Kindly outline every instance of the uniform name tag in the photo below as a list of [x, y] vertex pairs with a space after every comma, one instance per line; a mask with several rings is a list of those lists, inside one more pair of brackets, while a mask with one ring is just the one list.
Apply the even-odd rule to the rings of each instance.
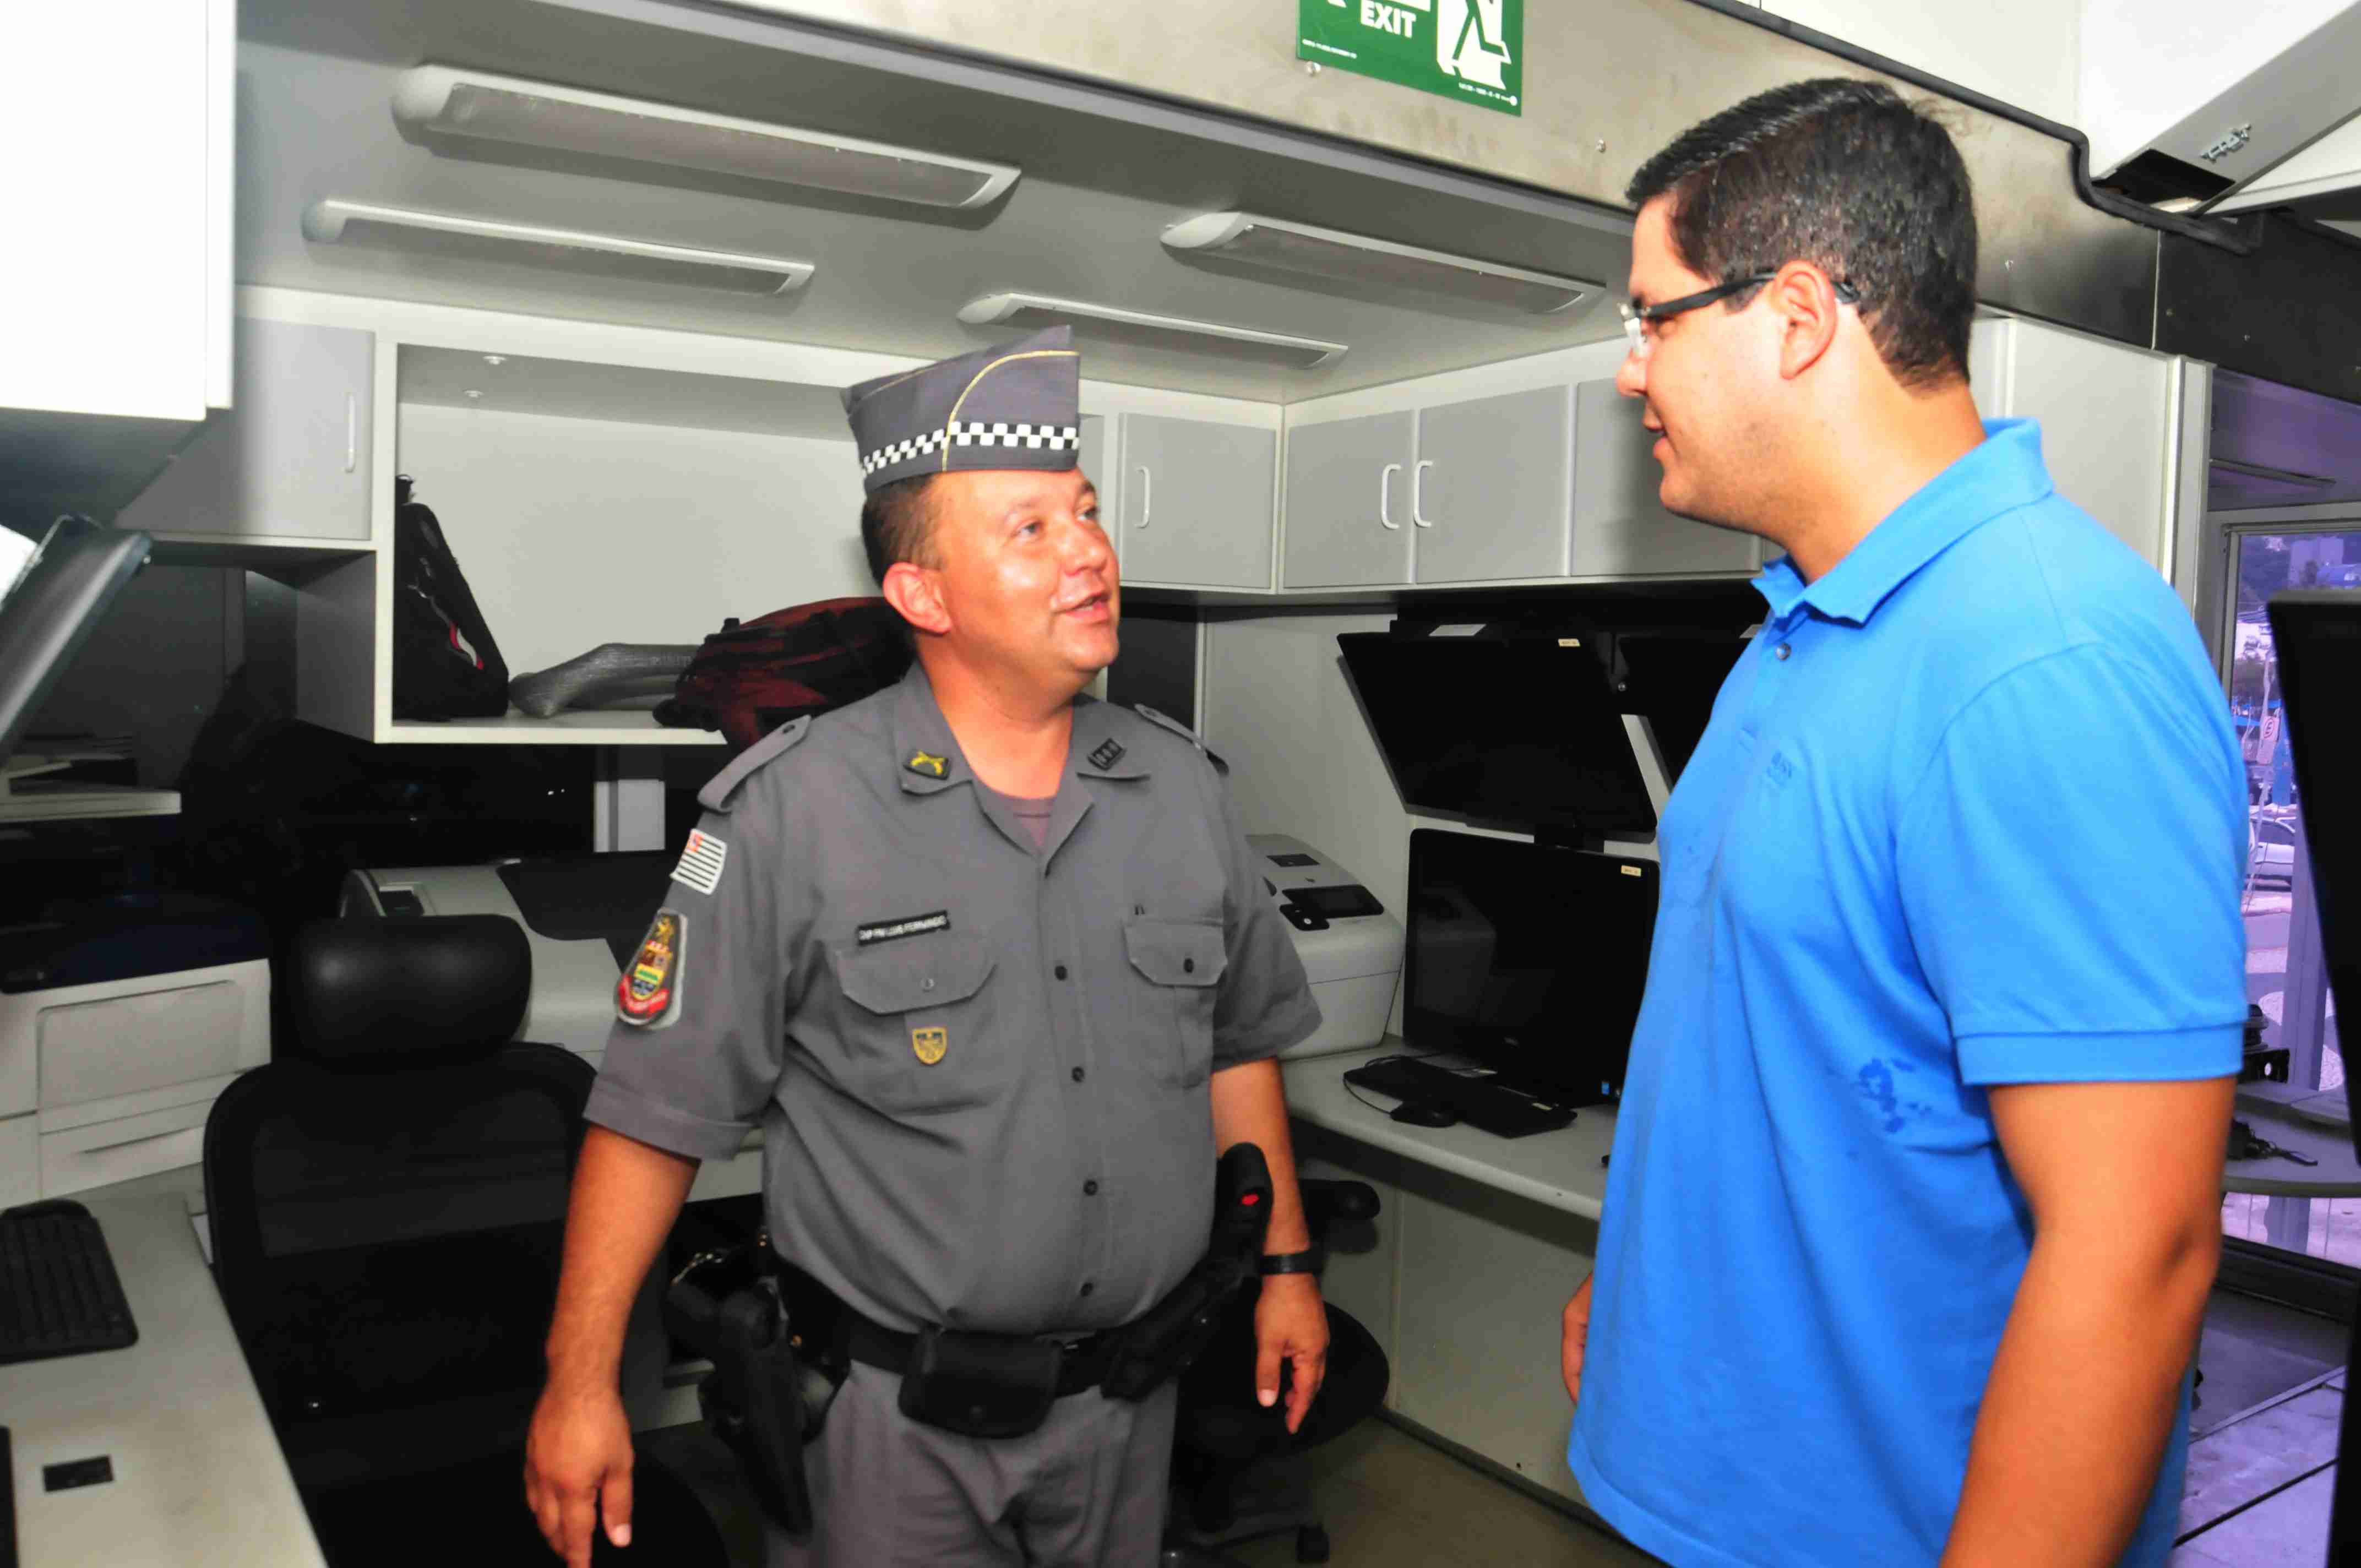
[[926, 915], [859, 927], [856, 932], [858, 946], [864, 947], [921, 934], [947, 930], [950, 923], [947, 910]]

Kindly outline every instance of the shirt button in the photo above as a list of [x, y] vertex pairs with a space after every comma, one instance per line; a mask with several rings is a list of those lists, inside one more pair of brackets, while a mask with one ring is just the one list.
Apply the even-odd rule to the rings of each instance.
[[1060, 963], [1055, 969], [1054, 972], [1057, 979], [1063, 981], [1068, 978], [1068, 967]]
[[1781, 643], [1774, 650], [1774, 654], [1777, 659], [1783, 661], [1788, 660], [1792, 654], [1792, 645], [1787, 643]]
[[1087, 1297], [1093, 1294], [1094, 1290], [1094, 1283], [1085, 1282], [1080, 1288], [1080, 1295]]
[[1196, 967], [1192, 959], [1184, 959], [1184, 972], [1193, 973]]
[[1086, 1196], [1096, 1196], [1099, 1190], [1099, 1182], [1093, 1179], [1085, 1182], [1083, 1190]]
[[922, 990], [929, 992], [936, 988], [936, 981], [931, 977], [927, 977], [922, 981]]
[[1071, 1078], [1073, 1081], [1079, 1083], [1084, 1080], [1086, 1075], [1083, 1068], [1076, 1067], [1071, 1069]]

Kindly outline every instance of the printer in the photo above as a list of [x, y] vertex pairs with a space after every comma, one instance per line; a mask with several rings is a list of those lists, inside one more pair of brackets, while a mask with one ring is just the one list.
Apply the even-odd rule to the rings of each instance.
[[1353, 874], [1299, 839], [1279, 835], [1249, 835], [1247, 840], [1268, 894], [1286, 919], [1323, 1019], [1315, 1035], [1281, 1054], [1288, 1058], [1333, 1054], [1371, 1047], [1383, 1039], [1403, 959], [1403, 927]]
[[[670, 876], [675, 856], [653, 851], [586, 855], [480, 865], [359, 870], [347, 873], [338, 910], [345, 918], [498, 914], [512, 919], [526, 932], [533, 964], [532, 992], [519, 1037], [562, 1046], [599, 1063], [609, 1034], [617, 975], [643, 936]], [[1351, 874], [1295, 839], [1265, 835], [1248, 838], [1267, 890], [1285, 918], [1323, 1015], [1320, 1031], [1285, 1054], [1291, 1058], [1365, 1048], [1383, 1037], [1402, 959], [1402, 926]]]

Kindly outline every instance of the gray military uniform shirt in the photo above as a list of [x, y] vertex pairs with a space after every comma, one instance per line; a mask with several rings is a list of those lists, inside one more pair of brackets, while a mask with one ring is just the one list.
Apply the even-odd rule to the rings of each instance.
[[1002, 802], [976, 787], [920, 666], [895, 688], [766, 739], [718, 778], [647, 945], [623, 976], [617, 1024], [587, 1112], [590, 1121], [682, 1156], [725, 1159], [761, 1124], [769, 1224], [779, 1249], [872, 1319], [906, 1332], [928, 1324], [1019, 1333], [1092, 1330], [1133, 1320], [1180, 1280], [1202, 1254], [1210, 1225], [1213, 1150], [1208, 1074], [1277, 1053], [1316, 1029], [1319, 1010], [1215, 767], [1192, 739], [1126, 709], [1078, 698], [1068, 770], [1055, 798], [1045, 851]]

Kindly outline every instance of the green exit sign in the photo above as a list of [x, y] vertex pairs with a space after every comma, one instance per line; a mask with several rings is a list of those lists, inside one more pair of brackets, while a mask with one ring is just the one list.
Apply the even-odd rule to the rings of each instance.
[[1298, 57], [1451, 98], [1472, 102], [1510, 115], [1521, 114], [1522, 0], [1299, 0]]

